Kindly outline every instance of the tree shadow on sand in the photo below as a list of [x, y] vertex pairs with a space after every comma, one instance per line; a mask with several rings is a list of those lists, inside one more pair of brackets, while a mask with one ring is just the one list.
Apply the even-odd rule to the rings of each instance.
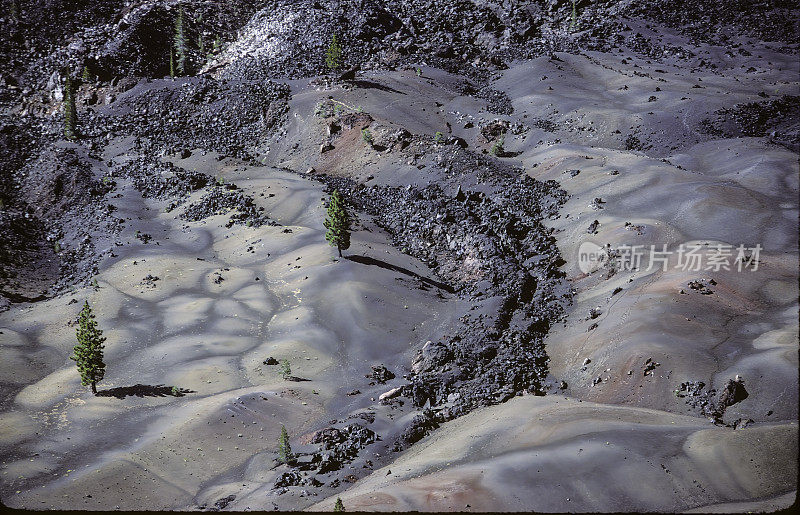
[[296, 376], [288, 376], [284, 377], [284, 380], [289, 381], [298, 382], [302, 382], [311, 381], [310, 379], [298, 377]]
[[418, 280], [427, 285], [441, 289], [453, 294], [454, 290], [450, 285], [427, 278], [415, 272], [405, 268], [385, 262], [381, 260], [366, 256], [354, 255], [352, 256], [345, 256], [346, 259], [359, 263], [367, 265], [371, 265], [397, 272], [410, 276]]
[[357, 79], [350, 82], [358, 88], [365, 89], [378, 89], [378, 90], [390, 92], [398, 94], [406, 95], [406, 93], [385, 85], [372, 81], [364, 79]]
[[143, 397], [164, 397], [169, 396], [180, 397], [190, 393], [197, 393], [192, 390], [172, 386], [158, 385], [149, 385], [138, 384], [131, 386], [119, 387], [102, 390], [97, 393], [97, 397], [114, 397], [120, 399], [130, 396]]
[[496, 154], [497, 157], [507, 158], [516, 157], [522, 154], [522, 152], [520, 151], [511, 151], [501, 150], [503, 151], [498, 151]]

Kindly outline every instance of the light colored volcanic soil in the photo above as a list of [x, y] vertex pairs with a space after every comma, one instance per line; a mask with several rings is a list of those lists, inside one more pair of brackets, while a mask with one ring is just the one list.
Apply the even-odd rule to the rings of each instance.
[[[416, 348], [452, 318], [462, 300], [443, 291], [419, 289], [408, 274], [345, 260], [335, 260], [323, 237], [323, 185], [285, 170], [329, 172], [391, 185], [426, 184], [429, 171], [363, 146], [358, 129], [343, 134], [335, 150], [319, 155], [325, 125], [313, 115], [315, 104], [330, 96], [369, 113], [380, 124], [401, 126], [418, 135], [451, 129], [473, 148], [491, 146], [479, 135], [479, 121], [493, 119], [478, 100], [455, 95], [447, 86], [457, 79], [435, 69], [367, 74], [374, 87], [329, 90], [295, 80], [286, 134], [262, 147], [265, 166], [254, 166], [198, 153], [174, 164], [234, 181], [283, 226], [225, 228], [226, 216], [186, 223], [131, 189], [115, 200], [120, 217], [130, 218], [115, 260], [98, 274], [99, 289], [83, 289], [40, 303], [17, 305], [0, 315], [0, 381], [4, 385], [0, 418], [0, 491], [7, 506], [35, 509], [192, 509], [234, 493], [231, 509], [330, 509], [338, 495], [349, 510], [726, 511], [778, 509], [793, 504], [797, 487], [798, 415], [798, 155], [763, 138], [712, 139], [697, 132], [698, 121], [716, 109], [755, 99], [760, 91], [798, 94], [798, 62], [760, 48], [761, 59], [738, 57], [716, 73], [599, 54], [567, 55], [521, 63], [498, 75], [491, 85], [513, 99], [514, 115], [497, 117], [532, 126], [528, 133], [506, 137], [507, 160], [537, 179], [556, 179], [571, 196], [551, 225], [577, 293], [565, 323], [554, 328], [546, 340], [552, 378], [568, 386], [545, 397], [523, 396], [448, 422], [405, 452], [392, 455], [343, 491], [321, 487], [311, 496], [273, 493], [276, 438], [282, 423], [294, 438], [322, 426], [324, 421], [368, 408], [377, 412], [387, 434], [393, 430], [391, 409], [368, 399], [402, 382]], [[705, 242], [764, 246], [758, 271], [685, 272], [670, 266], [668, 271], [620, 271], [608, 279], [602, 270], [588, 275], [577, 268], [577, 247], [586, 240], [605, 245]], [[69, 355], [74, 342], [73, 320], [85, 298], [90, 301], [105, 332], [107, 373], [100, 390], [137, 385], [175, 385], [192, 391], [182, 397], [94, 397], [82, 386]], [[702, 381], [718, 390], [739, 374], [750, 396], [727, 409], [724, 420], [753, 419], [743, 430], [714, 425], [673, 393], [683, 381]], [[348, 253], [372, 256], [432, 279], [432, 271], [391, 246], [386, 234], [364, 217]], [[369, 386], [364, 374], [382, 362], [399, 376], [387, 385]], [[291, 359], [293, 373], [310, 381], [284, 382], [277, 367], [261, 364], [268, 356]], [[646, 151], [625, 151], [624, 139], [634, 130], [654, 146]], [[695, 278], [715, 279], [714, 295], [702, 295], [686, 285]], [[130, 141], [119, 140], [103, 158], [125, 160]], [[561, 129], [549, 133], [533, 125], [536, 118], [556, 120]], [[147, 245], [134, 237], [136, 229], [155, 237]], [[659, 364], [650, 375], [643, 374], [648, 357]], [[141, 283], [147, 273], [159, 277], [154, 287]], [[759, 67], [758, 73], [742, 75], [743, 64]], [[590, 205], [596, 196], [606, 201], [598, 211]], [[602, 315], [587, 321], [589, 309], [598, 307]], [[586, 230], [595, 219], [601, 223], [595, 235]]]
[[[396, 294], [398, 273], [345, 260], [335, 263], [324, 239], [322, 185], [273, 169], [217, 165], [216, 174], [250, 191], [276, 194], [263, 203], [280, 227], [226, 229], [223, 215], [198, 223], [185, 223], [163, 212], [164, 203], [138, 201], [135, 194], [125, 195], [119, 216], [143, 219], [127, 228], [132, 244], [120, 250], [118, 262], [100, 274], [98, 291], [75, 292], [95, 305], [99, 325], [106, 329], [107, 374], [100, 389], [138, 385], [174, 385], [192, 391], [184, 397], [95, 397], [86, 394], [68, 357], [75, 331], [63, 322], [76, 316], [81, 304], [68, 304], [69, 295], [4, 315], [4, 348], [4, 382], [31, 383], [16, 394], [12, 409], [3, 413], [3, 445], [15, 457], [4, 464], [3, 477], [26, 485], [13, 505], [51, 508], [167, 508], [192, 505], [199, 489], [233, 469], [242, 469], [249, 482], [274, 480], [278, 472], [270, 470], [275, 439], [283, 423], [294, 436], [308, 429], [313, 420], [327, 420], [326, 410], [341, 411], [352, 398], [344, 393], [357, 388], [370, 395], [364, 373], [381, 361], [395, 367], [411, 361], [410, 345], [451, 308], [433, 292], [400, 286], [401, 296]], [[377, 254], [387, 261], [400, 258], [381, 236], [363, 232], [349, 251]], [[26, 358], [56, 369], [39, 380], [17, 374], [31, 366], [18, 348], [26, 344], [36, 350]], [[277, 367], [261, 364], [267, 356], [291, 360], [293, 374], [311, 381], [285, 382]], [[159, 245], [143, 244], [132, 237], [137, 229], [159, 238]], [[12, 450], [38, 433], [24, 457]], [[153, 288], [141, 282], [147, 274], [159, 277]], [[217, 500], [210, 486], [208, 499], [199, 494], [198, 502]], [[180, 164], [202, 170], [206, 162]]]
[[[679, 97], [694, 97], [695, 102], [727, 104], [728, 81], [716, 77], [714, 90], [691, 89], [695, 80], [674, 72], [660, 75], [667, 82], [627, 77], [613, 58], [562, 55], [563, 64], [542, 59], [508, 70], [493, 86], [509, 93], [515, 104], [514, 118], [543, 117], [558, 110], [600, 133], [596, 147], [572, 144], [536, 145], [540, 133], [506, 146], [536, 179], [557, 179], [571, 196], [554, 226], [568, 275], [578, 293], [566, 325], [554, 328], [546, 341], [552, 376], [567, 383], [566, 397], [519, 398], [451, 422], [389, 466], [379, 470], [340, 496], [348, 508], [374, 510], [504, 510], [573, 511], [774, 510], [794, 503], [797, 481], [798, 328], [797, 323], [798, 155], [755, 138], [699, 142], [655, 158], [644, 153], [622, 151], [606, 136], [619, 127], [623, 134], [635, 124], [663, 127], [673, 118], [693, 116], [696, 106], [680, 106]], [[763, 245], [758, 271], [687, 272], [676, 267], [677, 254], [672, 256], [667, 271], [619, 272], [607, 280], [601, 271], [587, 275], [577, 269], [578, 246], [584, 241], [613, 246], [695, 243]], [[683, 381], [701, 380], [719, 389], [738, 374], [744, 379], [749, 397], [726, 410], [725, 420], [751, 419], [757, 423], [741, 430], [711, 426], [693, 410], [673, 393]], [[638, 99], [660, 83], [659, 111], [648, 117], [650, 106]], [[687, 286], [689, 280], [715, 279], [714, 295], [701, 295]], [[557, 74], [565, 81], [545, 93], [537, 76]], [[797, 84], [786, 85], [781, 79], [796, 74], [796, 65], [783, 63], [792, 73], [769, 77], [780, 87], [797, 92]], [[659, 364], [651, 375], [643, 374], [648, 357]], [[596, 235], [586, 233], [593, 220], [601, 222]], [[597, 196], [605, 202], [601, 211], [590, 206]], [[600, 307], [601, 315], [589, 321], [588, 310]], [[330, 510], [333, 497], [315, 506]], [[626, 222], [642, 228], [629, 231]], [[566, 171], [581, 170], [574, 178]]]
[[[775, 470], [792, 470], [796, 458], [785, 450], [796, 441], [796, 425], [770, 424], [747, 431], [733, 431], [726, 428], [710, 427], [704, 420], [655, 410], [594, 403], [554, 396], [516, 398], [504, 404], [475, 412], [443, 427], [386, 468], [380, 469], [341, 496], [345, 505], [354, 510], [409, 510], [423, 507], [428, 510], [525, 511], [534, 507], [538, 511], [627, 511], [634, 507], [647, 511], [668, 511], [704, 505], [709, 498], [746, 499], [777, 496], [795, 487], [794, 475], [776, 475]], [[330, 499], [315, 507], [329, 509]]]

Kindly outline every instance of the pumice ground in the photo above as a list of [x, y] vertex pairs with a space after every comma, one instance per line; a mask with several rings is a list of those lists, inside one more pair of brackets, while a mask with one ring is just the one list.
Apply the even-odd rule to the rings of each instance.
[[497, 0], [101, 1], [5, 0], [0, 5], [0, 487], [2, 505], [24, 510], [707, 512], [779, 512], [796, 504], [798, 464], [798, 276], [800, 109], [800, 10], [794, 1]]

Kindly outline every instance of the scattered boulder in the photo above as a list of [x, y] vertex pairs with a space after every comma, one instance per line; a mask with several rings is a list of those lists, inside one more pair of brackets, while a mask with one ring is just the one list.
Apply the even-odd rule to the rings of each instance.
[[338, 78], [341, 81], [350, 81], [354, 80], [358, 71], [360, 71], [360, 65], [356, 65], [341, 73]]
[[321, 482], [312, 476], [311, 477], [305, 476], [296, 470], [292, 470], [282, 473], [275, 481], [273, 487], [275, 489], [297, 486], [311, 486], [315, 487], [322, 486]]
[[418, 353], [412, 362], [411, 369], [416, 374], [434, 369], [436, 367], [448, 361], [451, 357], [451, 353], [446, 346], [439, 342], [435, 343], [429, 340], [425, 343], [423, 347]]
[[301, 473], [294, 470], [282, 473], [275, 481], [274, 484], [274, 488], [288, 487], [293, 486], [298, 486], [303, 484], [303, 477]]
[[653, 361], [652, 358], [648, 358], [645, 363], [643, 375], [645, 376], [652, 375], [656, 367], [660, 366], [660, 363]]
[[396, 387], [380, 395], [378, 399], [380, 401], [391, 399], [398, 396], [402, 392], [403, 388], [401, 387]]
[[[744, 380], [738, 375], [733, 379], [729, 379], [718, 397], [715, 389], [706, 390], [704, 381], [690, 381], [682, 383], [675, 393], [677, 397], [686, 398], [686, 403], [695, 408], [700, 409], [704, 416], [708, 417], [713, 423], [720, 425], [724, 424], [723, 417], [727, 408], [746, 399], [749, 395], [744, 386]], [[726, 425], [736, 428], [742, 428], [753, 421], [740, 419]]]
[[485, 139], [487, 143], [495, 141], [508, 131], [510, 125], [508, 121], [504, 120], [495, 120], [481, 126], [480, 130], [481, 134]]
[[391, 372], [383, 365], [379, 365], [375, 366], [371, 366], [372, 370], [371, 374], [367, 374], [365, 377], [373, 379], [378, 382], [382, 384], [389, 380], [393, 379], [396, 376]]
[[317, 444], [323, 444], [323, 448], [328, 449], [335, 447], [335, 445], [341, 443], [346, 440], [347, 435], [338, 429], [333, 427], [328, 427], [315, 432], [310, 439], [310, 443]]
[[427, 409], [414, 417], [410, 423], [404, 428], [399, 438], [395, 441], [394, 450], [398, 451], [406, 449], [421, 439], [434, 429], [436, 429], [439, 425], [434, 414], [431, 410]]
[[729, 379], [719, 396], [717, 403], [717, 408], [722, 410], [743, 400], [747, 398], [749, 395], [744, 386], [744, 380], [738, 376], [734, 379]]
[[220, 499], [219, 499], [214, 503], [214, 507], [218, 510], [223, 510], [232, 502], [237, 498], [232, 494], [228, 496]]
[[410, 132], [403, 128], [381, 123], [372, 123], [369, 128], [372, 139], [372, 145], [375, 150], [390, 152], [403, 150], [410, 145], [413, 140], [413, 136]]
[[603, 205], [605, 202], [600, 197], [595, 197], [590, 205], [593, 209], [598, 210], [603, 209]]
[[703, 278], [688, 281], [687, 285], [691, 289], [698, 292], [703, 295], [710, 295], [714, 293], [709, 286], [718, 284], [714, 279], [707, 280]]
[[468, 148], [468, 143], [463, 138], [455, 136], [450, 136], [445, 140], [444, 145], [456, 145], [462, 148]]
[[160, 280], [159, 277], [148, 274], [142, 279], [141, 284], [148, 287], [153, 288], [157, 287], [156, 286], [156, 282]]

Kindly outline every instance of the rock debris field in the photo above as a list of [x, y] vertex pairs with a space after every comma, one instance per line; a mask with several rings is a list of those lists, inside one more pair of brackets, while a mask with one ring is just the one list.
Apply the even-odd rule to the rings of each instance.
[[[333, 511], [338, 499], [347, 511], [729, 512], [781, 510], [796, 503], [798, 463], [798, 153], [800, 149], [800, 9], [792, 2], [653, 1], [335, 0], [66, 2], [7, 0], [0, 11], [0, 364], [0, 499], [5, 507], [39, 510]], [[92, 395], [71, 358], [84, 302], [88, 302], [105, 337], [105, 374]], [[326, 219], [332, 192], [339, 191], [350, 217], [350, 245], [340, 253], [326, 241]]]

